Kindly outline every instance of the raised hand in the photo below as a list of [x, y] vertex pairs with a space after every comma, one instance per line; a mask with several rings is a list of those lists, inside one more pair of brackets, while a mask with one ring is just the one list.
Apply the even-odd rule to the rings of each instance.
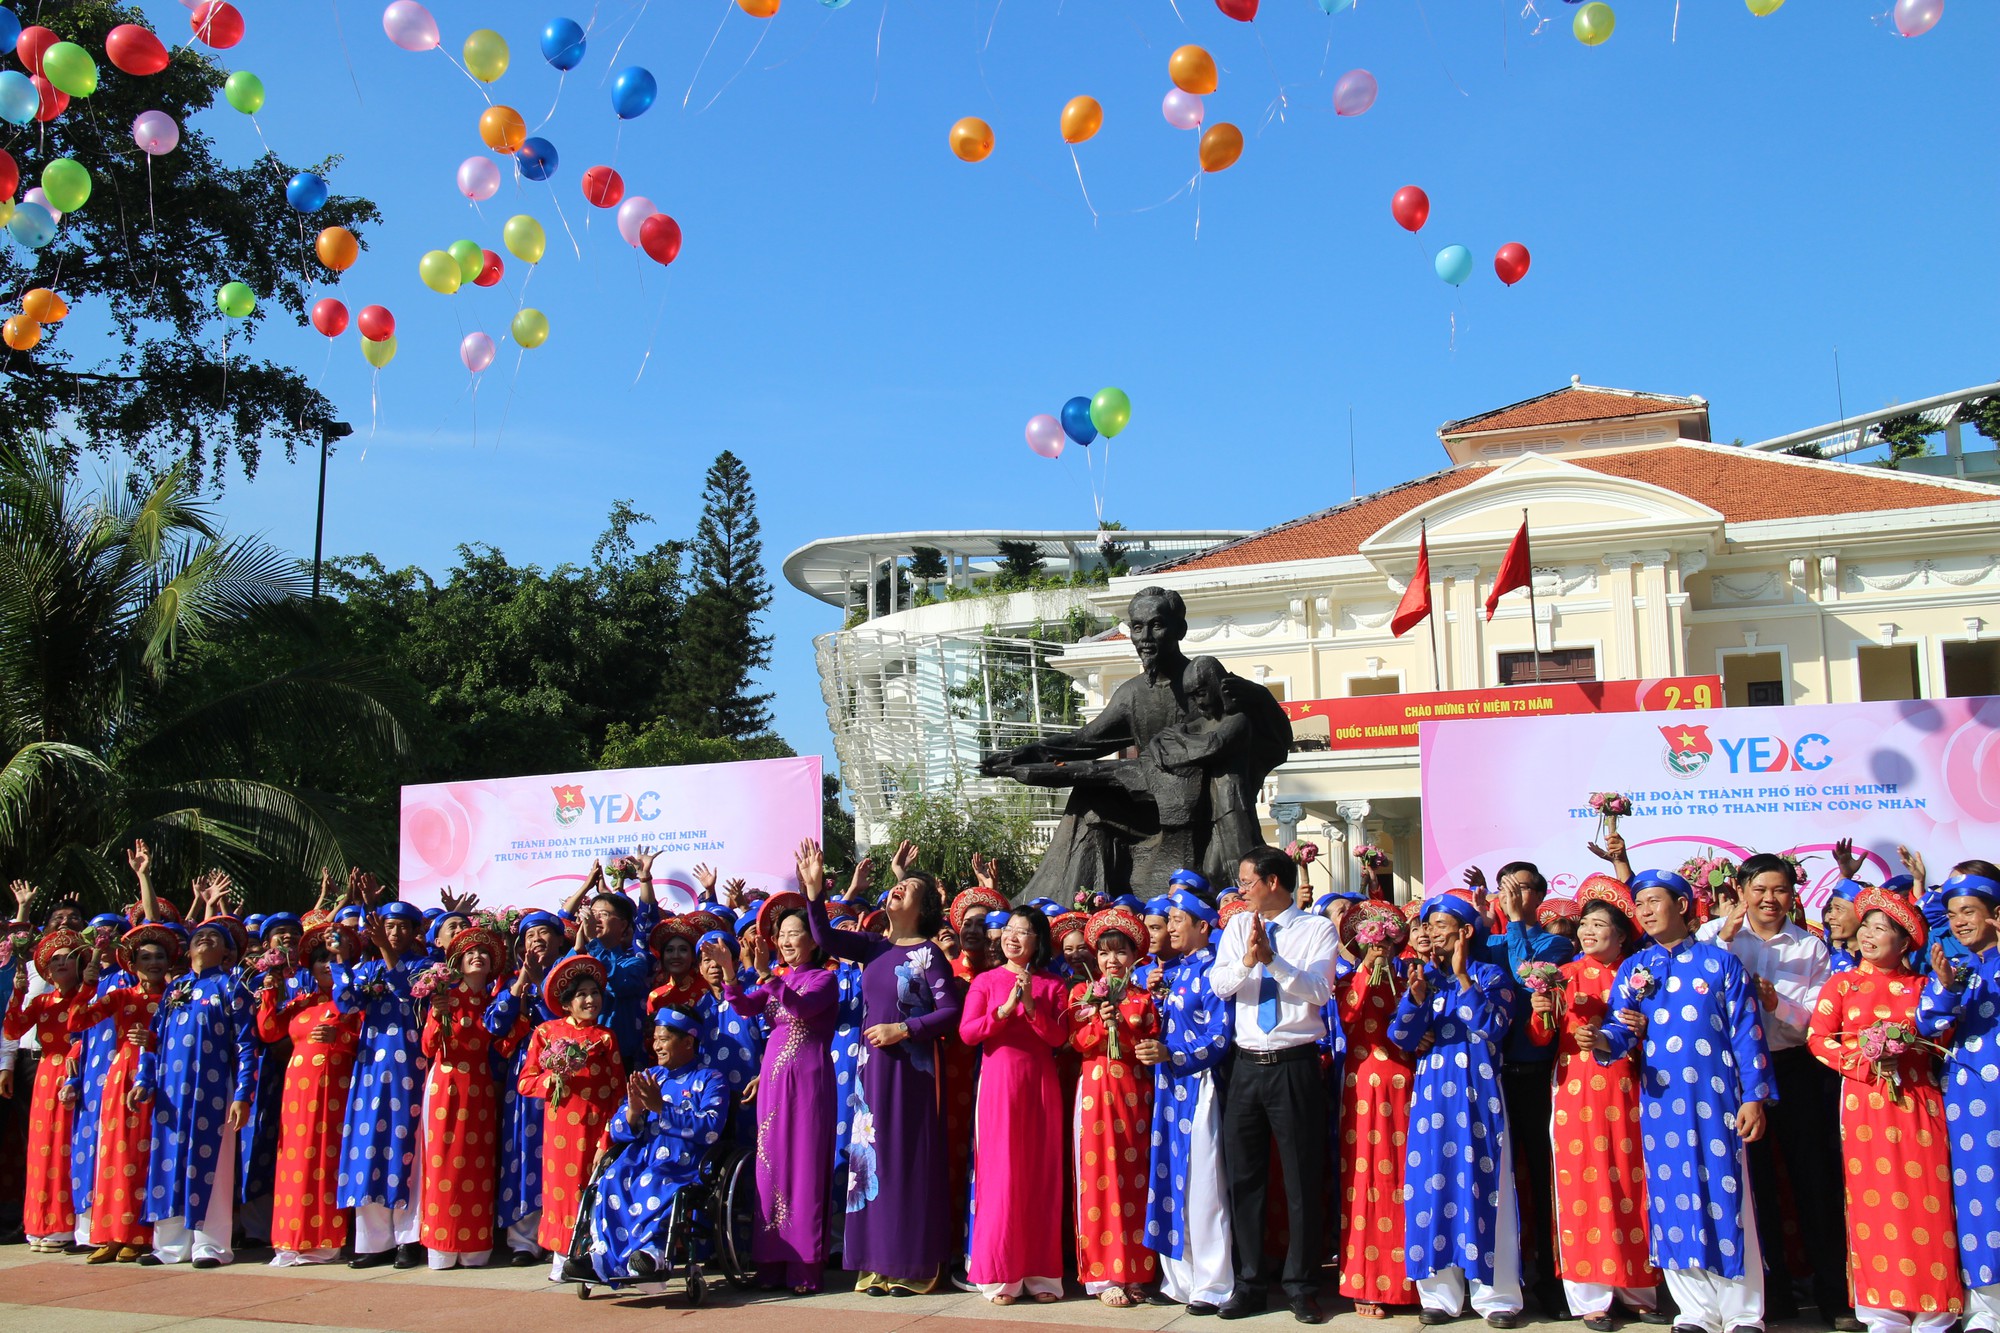
[[1410, 969], [1407, 994], [1412, 1005], [1418, 1008], [1427, 1007], [1430, 997], [1429, 968], [1419, 966]]
[[334, 884], [331, 871], [322, 866], [319, 891], [315, 904], [315, 910], [323, 910], [330, 895], [333, 891]]
[[1462, 932], [1452, 946], [1451, 955], [1451, 964], [1454, 975], [1463, 985], [1469, 985], [1468, 963], [1470, 940], [1470, 934]]
[[632, 854], [626, 858], [637, 878], [650, 881], [653, 876], [653, 867], [660, 853], [648, 850], [644, 845], [639, 845]]
[[1924, 857], [1906, 846], [1899, 845], [1897, 851], [1900, 862], [1912, 878], [1919, 893], [1929, 888]]
[[1253, 913], [1242, 966], [1247, 968], [1269, 963], [1274, 956], [1268, 935], [1265, 929], [1262, 917]]
[[753, 928], [748, 935], [747, 950], [752, 967], [760, 979], [768, 977], [770, 973], [771, 951], [770, 942], [761, 930]]
[[30, 908], [37, 891], [34, 885], [24, 880], [11, 881], [10, 888], [17, 905], [16, 920], [24, 922], [31, 920]]
[[725, 904], [735, 910], [739, 910], [744, 906], [747, 886], [746, 880], [737, 876], [724, 884]]
[[825, 895], [825, 862], [823, 850], [816, 840], [808, 838], [801, 841], [796, 851], [795, 865], [801, 891], [811, 901], [821, 901]]
[[[896, 879], [901, 880], [912, 865], [916, 863], [919, 856], [919, 847], [915, 842], [905, 839], [900, 843], [891, 859], [891, 869]], [[975, 862], [979, 859], [975, 853]]]
[[1863, 860], [1853, 854], [1853, 838], [1845, 837], [1836, 841], [1833, 850], [1833, 858], [1841, 872], [1842, 876], [1850, 880], [1856, 880], [1863, 870]]
[[692, 873], [701, 890], [701, 895], [704, 899], [713, 900], [717, 881], [717, 872], [703, 862], [694, 866]]
[[1929, 953], [1930, 966], [1940, 985], [1948, 990], [1956, 991], [1963, 985], [1965, 980], [1951, 964], [1941, 943], [1931, 945]]
[[[976, 852], [971, 857], [971, 866], [976, 885], [999, 892], [997, 861], [990, 856]], [[892, 867], [900, 879], [902, 871], [892, 861]]]
[[136, 877], [143, 880], [149, 876], [152, 863], [149, 850], [144, 840], [136, 840], [127, 853], [128, 865]]
[[874, 864], [872, 858], [864, 856], [856, 865], [851, 876], [846, 896], [853, 901], [858, 901], [862, 893], [873, 880]]

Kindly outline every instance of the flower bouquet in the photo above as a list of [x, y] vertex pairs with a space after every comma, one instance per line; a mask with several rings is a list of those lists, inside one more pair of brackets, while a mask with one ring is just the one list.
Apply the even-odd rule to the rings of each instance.
[[451, 971], [445, 963], [433, 962], [425, 965], [411, 976], [409, 986], [411, 996], [416, 999], [428, 999], [442, 991], [448, 991], [451, 981]]
[[1619, 791], [1592, 792], [1587, 803], [1590, 810], [1598, 816], [1600, 831], [1613, 836], [1617, 833], [1617, 819], [1633, 814], [1633, 804], [1630, 797]]
[[1285, 853], [1298, 865], [1302, 867], [1313, 864], [1318, 859], [1319, 849], [1316, 843], [1310, 841], [1294, 840], [1285, 845]]
[[1386, 984], [1392, 979], [1386, 955], [1399, 953], [1408, 938], [1407, 924], [1399, 910], [1380, 904], [1369, 903], [1356, 910], [1362, 915], [1354, 931], [1354, 941], [1365, 951], [1372, 948], [1381, 948], [1386, 956], [1377, 959], [1370, 976], [1370, 985]]
[[1871, 1067], [1877, 1079], [1889, 1088], [1891, 1097], [1900, 1105], [1903, 1098], [1901, 1072], [1898, 1065], [1903, 1056], [1914, 1049], [1941, 1055], [1945, 1053], [1942, 1047], [1921, 1038], [1907, 1025], [1886, 1019], [1876, 1021], [1863, 1031], [1858, 1041], [1857, 1052], [1861, 1060]]
[[1385, 850], [1373, 844], [1361, 843], [1353, 847], [1353, 854], [1356, 860], [1369, 870], [1381, 870], [1389, 865], [1389, 857]]
[[1103, 892], [1080, 886], [1074, 897], [1072, 905], [1073, 910], [1087, 914], [1092, 914], [1109, 906], [1109, 899]]
[[587, 1052], [583, 1044], [571, 1039], [558, 1038], [544, 1045], [539, 1056], [539, 1070], [549, 1077], [549, 1099], [559, 1105], [569, 1092], [568, 1078], [582, 1071], [587, 1066]]
[[[1087, 1018], [1100, 1004], [1109, 1003], [1115, 1008], [1120, 1005], [1127, 991], [1126, 978], [1106, 976], [1089, 983], [1084, 994], [1084, 1001], [1079, 1007], [1079, 1016]], [[1123, 1059], [1117, 1023], [1107, 1024], [1107, 1056], [1113, 1060]]]
[[272, 945], [248, 960], [248, 965], [251, 971], [260, 976], [272, 972], [289, 968], [291, 964], [290, 953], [280, 945]]
[[1532, 994], [1560, 994], [1566, 987], [1566, 979], [1559, 964], [1540, 961], [1533, 961], [1522, 964], [1517, 970], [1517, 976], [1523, 987]]
[[17, 925], [0, 937], [0, 968], [8, 967], [16, 958], [25, 958], [31, 955], [35, 934], [32, 929], [24, 925]]

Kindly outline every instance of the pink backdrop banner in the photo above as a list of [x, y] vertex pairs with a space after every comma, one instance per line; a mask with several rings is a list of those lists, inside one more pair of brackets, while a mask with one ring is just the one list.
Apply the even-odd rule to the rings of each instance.
[[1709, 849], [1737, 860], [1753, 850], [1805, 856], [1808, 907], [1816, 910], [1839, 875], [1830, 853], [1836, 839], [1852, 837], [1870, 883], [1900, 872], [1898, 843], [1922, 854], [1933, 884], [1959, 859], [2000, 857], [2000, 697], [1934, 700], [1424, 723], [1419, 731], [1425, 882], [1431, 893], [1462, 884], [1465, 868], [1478, 864], [1491, 880], [1502, 863], [1518, 859], [1537, 863], [1557, 896], [1570, 896], [1583, 876], [1608, 867], [1585, 848], [1602, 833], [1586, 802], [1593, 791], [1621, 791], [1634, 802], [1634, 814], [1618, 821], [1635, 869], [1674, 868]]
[[400, 835], [400, 895], [419, 906], [437, 905], [442, 888], [478, 893], [482, 906], [556, 906], [585, 881], [593, 860], [611, 861], [642, 846], [662, 853], [655, 865], [656, 894], [669, 910], [684, 910], [695, 901], [694, 865], [706, 863], [725, 880], [741, 876], [750, 887], [774, 891], [797, 888], [793, 856], [800, 840], [821, 837], [821, 759], [805, 757], [716, 764], [598, 771], [402, 787]]

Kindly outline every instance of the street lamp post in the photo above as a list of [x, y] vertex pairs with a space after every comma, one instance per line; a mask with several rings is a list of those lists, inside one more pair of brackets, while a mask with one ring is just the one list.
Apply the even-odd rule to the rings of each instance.
[[343, 420], [324, 423], [321, 429], [322, 433], [312, 581], [312, 598], [316, 602], [320, 594], [324, 515], [328, 453], [332, 441], [352, 435], [352, 427]]

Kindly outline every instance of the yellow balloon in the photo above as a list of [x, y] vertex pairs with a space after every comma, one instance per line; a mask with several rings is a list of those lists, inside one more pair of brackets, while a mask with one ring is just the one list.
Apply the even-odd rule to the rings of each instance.
[[523, 308], [512, 318], [511, 333], [516, 343], [524, 349], [537, 348], [545, 342], [550, 332], [549, 322], [542, 312], [534, 308]]
[[1100, 103], [1094, 98], [1086, 95], [1073, 98], [1065, 106], [1062, 112], [1060, 123], [1062, 137], [1066, 143], [1074, 145], [1091, 139], [1100, 130], [1103, 119], [1103, 110]]
[[16, 207], [12, 200], [0, 199], [0, 226], [4, 226], [12, 217]]
[[427, 287], [440, 294], [450, 295], [458, 290], [463, 280], [463, 276], [459, 264], [449, 253], [439, 250], [427, 251], [419, 260], [419, 276]]
[[385, 368], [396, 356], [398, 344], [396, 336], [392, 334], [389, 338], [379, 341], [361, 340], [361, 349], [365, 360], [372, 366], [378, 369]]
[[1746, 0], [1747, 7], [1752, 15], [1758, 17], [1766, 17], [1776, 12], [1784, 4], [1785, 0]]
[[528, 215], [514, 215], [503, 226], [503, 242], [511, 254], [526, 263], [535, 264], [543, 256], [546, 246], [546, 236], [544, 230], [537, 220]]
[[1585, 45], [1594, 46], [1601, 44], [1610, 38], [1615, 28], [1615, 15], [1610, 5], [1600, 0], [1591, 0], [1577, 11], [1573, 20], [1573, 32], [1577, 40]]
[[506, 72], [510, 62], [510, 52], [505, 39], [498, 33], [489, 29], [479, 29], [468, 35], [462, 48], [465, 66], [475, 79], [487, 83], [494, 83]]
[[955, 123], [951, 129], [949, 139], [951, 151], [962, 160], [969, 162], [980, 162], [990, 154], [994, 146], [994, 132], [987, 122], [976, 117], [965, 117]]

